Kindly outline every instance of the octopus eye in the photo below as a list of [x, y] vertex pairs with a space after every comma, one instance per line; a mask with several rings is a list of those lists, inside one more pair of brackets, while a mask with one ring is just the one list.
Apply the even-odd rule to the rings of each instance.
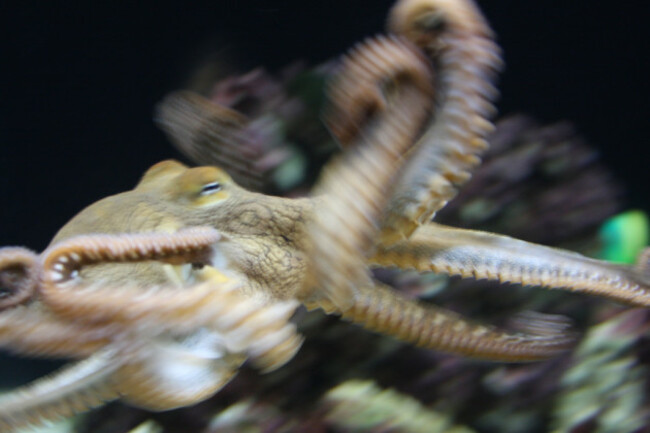
[[222, 185], [218, 182], [213, 182], [203, 185], [203, 186], [200, 192], [200, 196], [205, 196], [210, 195], [221, 190]]

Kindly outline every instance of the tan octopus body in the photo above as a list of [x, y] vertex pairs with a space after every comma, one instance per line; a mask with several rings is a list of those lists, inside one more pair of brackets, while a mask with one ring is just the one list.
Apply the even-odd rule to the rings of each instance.
[[[428, 222], [468, 178], [486, 144], [484, 137], [490, 131], [491, 99], [497, 94], [489, 81], [501, 62], [489, 28], [473, 3], [460, 0], [403, 0], [390, 13], [390, 30], [399, 36], [371, 40], [351, 51], [330, 91], [333, 107], [329, 125], [347, 151], [325, 170], [314, 198], [290, 199], [263, 195], [240, 188], [223, 170], [215, 167], [190, 168], [172, 160], [151, 166], [134, 190], [103, 199], [82, 211], [61, 229], [40, 258], [20, 249], [0, 249], [0, 274], [15, 291], [0, 304], [0, 345], [20, 353], [85, 359], [52, 377], [0, 397], [0, 431], [78, 412], [119, 397], [139, 406], [161, 411], [198, 402], [218, 391], [248, 357], [264, 370], [280, 367], [294, 355], [302, 342], [289, 318], [299, 303], [331, 312], [367, 328], [420, 346], [493, 360], [520, 361], [543, 359], [568, 348], [572, 338], [548, 322], [540, 334], [513, 334], [468, 322], [452, 312], [406, 300], [371, 278], [372, 266], [391, 266], [589, 292], [634, 305], [650, 306], [649, 252], [645, 251], [636, 267], [619, 266], [493, 234], [451, 228]], [[232, 141], [196, 142], [196, 128], [217, 128], [225, 135], [237, 129], [242, 116], [223, 107], [210, 106], [195, 95], [174, 94], [163, 104], [162, 121], [181, 146], [203, 163], [208, 162], [196, 148], [228, 149], [216, 159], [227, 167], [237, 163]]]

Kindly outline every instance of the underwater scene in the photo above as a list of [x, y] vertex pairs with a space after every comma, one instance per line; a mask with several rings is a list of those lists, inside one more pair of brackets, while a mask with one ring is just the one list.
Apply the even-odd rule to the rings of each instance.
[[[648, 389], [650, 377], [650, 225], [643, 120], [649, 108], [642, 92], [633, 90], [649, 67], [630, 41], [647, 39], [635, 26], [642, 19], [584, 2], [561, 8], [454, 0], [399, 0], [325, 5], [249, 2], [238, 5], [179, 5], [163, 2], [157, 8], [60, 10], [25, 6], [18, 10], [8, 61], [17, 68], [0, 121], [3, 221], [0, 254], [0, 432], [204, 433], [261, 432], [650, 432]], [[581, 13], [593, 15], [574, 26]]]

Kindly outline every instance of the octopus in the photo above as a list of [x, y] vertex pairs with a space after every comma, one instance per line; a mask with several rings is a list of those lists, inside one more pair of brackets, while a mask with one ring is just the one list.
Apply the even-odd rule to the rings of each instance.
[[[67, 417], [116, 399], [157, 412], [195, 404], [217, 393], [247, 360], [264, 373], [281, 367], [297, 353], [303, 340], [291, 319], [296, 308], [321, 309], [370, 330], [422, 347], [493, 361], [517, 362], [547, 359], [571, 348], [574, 337], [563, 323], [541, 318], [517, 333], [473, 322], [453, 312], [405, 298], [372, 277], [372, 268], [393, 267], [581, 292], [636, 306], [650, 306], [650, 249], [641, 253], [635, 265], [617, 265], [491, 233], [460, 229], [433, 223], [432, 219], [469, 179], [487, 145], [497, 91], [491, 83], [503, 62], [489, 26], [472, 0], [399, 0], [389, 14], [388, 35], [375, 37], [356, 46], [345, 56], [329, 90], [328, 126], [344, 151], [326, 166], [310, 197], [292, 199], [261, 194], [238, 186], [252, 177], [244, 156], [237, 151], [237, 132], [247, 120], [239, 113], [188, 92], [173, 93], [161, 104], [160, 120], [194, 162], [205, 165], [193, 168], [174, 160], [161, 161], [148, 169], [134, 189], [102, 199], [84, 209], [60, 229], [46, 250], [39, 254], [18, 246], [0, 249], [0, 346], [21, 355], [70, 358], [76, 361], [52, 375], [0, 396], [0, 432]], [[193, 136], [206, 120], [219, 132], [207, 145]]]

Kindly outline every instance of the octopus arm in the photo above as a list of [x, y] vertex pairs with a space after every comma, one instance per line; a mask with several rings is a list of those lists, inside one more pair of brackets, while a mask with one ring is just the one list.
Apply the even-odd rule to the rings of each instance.
[[495, 111], [492, 101], [499, 95], [493, 84], [494, 78], [502, 63], [499, 47], [494, 43], [492, 32], [473, 1], [424, 0], [407, 0], [398, 3], [389, 16], [389, 31], [405, 36], [431, 57], [436, 72], [437, 108], [419, 142], [406, 157], [407, 161], [391, 197], [382, 226], [383, 243], [390, 243], [409, 237], [418, 226], [427, 222], [456, 195], [458, 189], [470, 179], [472, 170], [480, 163], [480, 157], [488, 146], [486, 136], [494, 129], [489, 119]]
[[4, 394], [0, 394], [0, 431], [9, 432], [27, 425], [32, 425], [64, 418], [83, 412], [120, 397], [113, 385], [113, 376], [120, 366], [114, 359], [115, 352], [111, 350], [104, 350], [97, 353], [89, 358], [66, 367], [50, 376], [46, 377], [26, 386]]
[[320, 292], [340, 309], [347, 309], [353, 300], [356, 286], [367, 278], [366, 253], [374, 244], [384, 207], [401, 165], [401, 156], [415, 143], [418, 132], [428, 118], [433, 102], [432, 70], [416, 47], [398, 38], [377, 37], [358, 45], [344, 60], [339, 75], [331, 88], [330, 126], [342, 145], [352, 148], [325, 170], [315, 188], [316, 194], [323, 194], [322, 202], [313, 224], [309, 227], [311, 274], [308, 280], [319, 287]]
[[573, 336], [567, 330], [566, 323], [548, 318], [536, 319], [534, 325], [528, 327], [522, 332], [510, 332], [490, 326], [474, 323], [454, 312], [431, 305], [403, 298], [388, 287], [377, 284], [360, 287], [354, 305], [342, 313], [329, 306], [318, 305], [330, 313], [340, 314], [343, 319], [357, 324], [367, 329], [422, 347], [485, 360], [508, 362], [519, 362], [539, 360], [551, 357], [570, 348], [574, 340]]
[[249, 122], [247, 117], [237, 111], [188, 91], [179, 91], [167, 96], [156, 109], [156, 120], [176, 148], [198, 165], [213, 165], [226, 168], [238, 184], [252, 190], [261, 190], [263, 185], [263, 174], [254, 164], [251, 157], [241, 150], [246, 141], [245, 130]]
[[640, 306], [650, 306], [650, 249], [646, 249], [639, 257], [637, 264], [633, 266], [615, 264], [586, 257], [577, 253], [534, 244], [497, 234], [454, 228], [432, 223], [418, 229], [412, 238], [387, 247], [380, 246], [370, 261], [380, 266], [391, 266], [456, 275], [467, 278], [484, 279], [554, 288], [559, 288], [602, 296], [620, 302]]

